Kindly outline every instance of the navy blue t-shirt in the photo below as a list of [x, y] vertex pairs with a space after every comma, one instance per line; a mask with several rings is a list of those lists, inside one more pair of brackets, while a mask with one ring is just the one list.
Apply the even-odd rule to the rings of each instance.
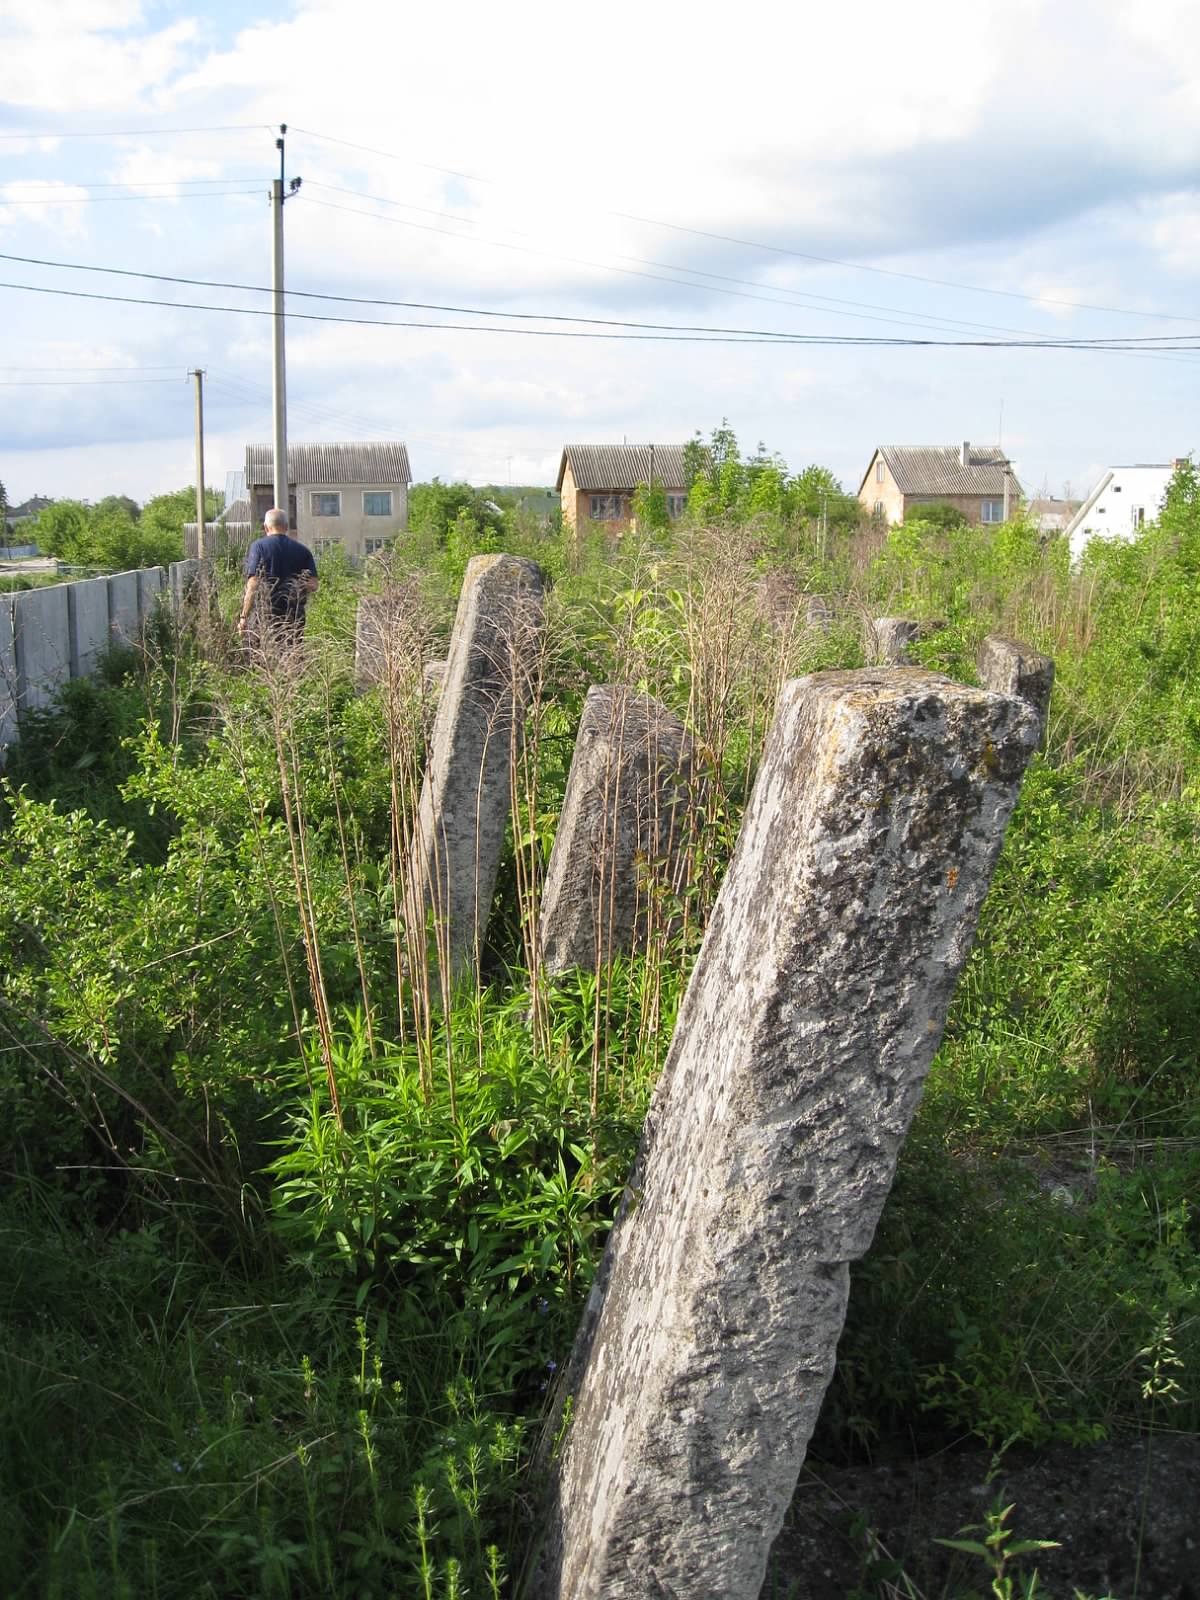
[[295, 620], [303, 616], [308, 593], [299, 581], [304, 574], [316, 575], [317, 569], [313, 555], [303, 544], [285, 534], [271, 534], [256, 540], [249, 549], [244, 566], [244, 575], [248, 578], [256, 575], [267, 591], [270, 606], [273, 616]]

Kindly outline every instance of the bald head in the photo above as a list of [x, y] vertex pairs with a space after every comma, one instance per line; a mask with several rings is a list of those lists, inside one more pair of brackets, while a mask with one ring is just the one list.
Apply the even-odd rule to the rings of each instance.
[[264, 528], [268, 534], [288, 532], [288, 518], [286, 512], [275, 507], [267, 512], [264, 519]]

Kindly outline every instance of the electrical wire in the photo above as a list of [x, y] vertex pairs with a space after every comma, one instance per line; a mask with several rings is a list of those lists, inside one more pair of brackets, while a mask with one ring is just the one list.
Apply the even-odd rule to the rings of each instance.
[[246, 196], [269, 193], [266, 183], [260, 183], [255, 188], [219, 190], [189, 193], [149, 195], [145, 194], [65, 197], [60, 199], [11, 199], [0, 196], [0, 210], [9, 207], [52, 209], [88, 204], [134, 202], [193, 200]]
[[164, 137], [200, 133], [215, 133], [241, 131], [274, 131], [271, 124], [240, 124], [236, 125], [214, 125], [177, 128], [159, 128], [96, 130], [78, 130], [7, 132], [0, 135], [2, 141], [13, 141], [47, 139], [61, 140], [70, 139], [105, 139], [121, 137]]

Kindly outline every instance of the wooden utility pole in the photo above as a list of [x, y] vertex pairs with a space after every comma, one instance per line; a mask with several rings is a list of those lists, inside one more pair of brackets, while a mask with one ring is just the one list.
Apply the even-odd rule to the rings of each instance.
[[190, 374], [195, 378], [195, 429], [196, 451], [196, 495], [197, 537], [196, 554], [199, 559], [205, 559], [205, 492], [203, 398], [203, 372], [199, 369], [193, 369]]

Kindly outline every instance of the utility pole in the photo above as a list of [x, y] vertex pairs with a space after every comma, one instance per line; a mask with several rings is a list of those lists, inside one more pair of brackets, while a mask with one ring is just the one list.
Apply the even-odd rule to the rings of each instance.
[[290, 515], [287, 462], [284, 296], [284, 249], [283, 208], [285, 200], [300, 190], [301, 178], [294, 178], [288, 186], [285, 177], [285, 137], [288, 125], [282, 123], [276, 145], [280, 158], [280, 175], [272, 184], [273, 356], [273, 490], [275, 506]]
[[203, 372], [199, 369], [193, 369], [190, 374], [195, 378], [195, 421], [196, 469], [197, 557], [202, 561], [205, 557], [205, 529], [204, 454], [203, 400]]

